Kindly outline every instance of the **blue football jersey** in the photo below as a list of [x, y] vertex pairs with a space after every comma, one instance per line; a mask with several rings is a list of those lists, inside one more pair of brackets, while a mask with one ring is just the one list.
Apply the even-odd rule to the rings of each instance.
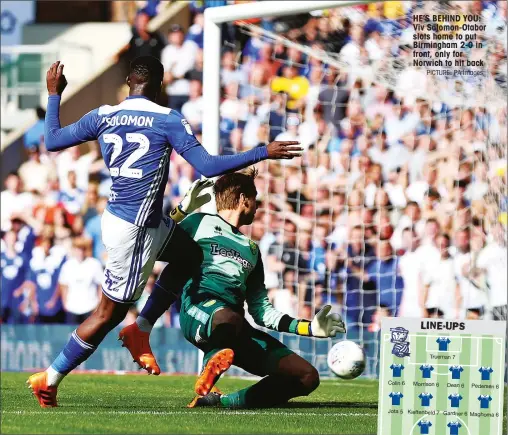
[[195, 137], [189, 125], [180, 113], [157, 104], [142, 96], [131, 96], [116, 106], [105, 105], [91, 111], [75, 124], [73, 135], [83, 141], [98, 140], [104, 160], [113, 179], [107, 208], [112, 214], [138, 226], [157, 227], [161, 219], [164, 189], [168, 178], [170, 153], [174, 149], [180, 154], [196, 146], [201, 146]]

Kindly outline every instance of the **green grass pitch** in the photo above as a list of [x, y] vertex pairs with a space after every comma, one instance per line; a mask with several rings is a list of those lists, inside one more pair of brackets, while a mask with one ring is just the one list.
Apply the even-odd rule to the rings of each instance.
[[[308, 397], [295, 399], [283, 408], [248, 410], [224, 410], [213, 408], [187, 409], [186, 405], [193, 397], [194, 376], [102, 375], [72, 374], [65, 379], [59, 390], [60, 407], [53, 409], [41, 409], [25, 384], [28, 374], [1, 372], [1, 433], [46, 434], [60, 433], [119, 434], [152, 434], [251, 433], [360, 434], [376, 434], [378, 385], [376, 381], [362, 380], [347, 381], [333, 380], [323, 380], [318, 390]], [[223, 392], [230, 392], [249, 385], [254, 381], [226, 377], [217, 384]]]

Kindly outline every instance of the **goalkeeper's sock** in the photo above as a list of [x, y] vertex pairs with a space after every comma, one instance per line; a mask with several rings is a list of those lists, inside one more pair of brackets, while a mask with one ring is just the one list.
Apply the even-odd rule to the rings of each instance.
[[264, 378], [256, 384], [231, 394], [225, 394], [221, 396], [221, 406], [227, 408], [249, 408], [270, 407], [285, 403], [292, 398], [309, 394], [308, 390], [301, 382], [298, 378], [278, 375], [271, 375]]
[[77, 334], [76, 329], [72, 334], [67, 344], [48, 369], [46, 370], [48, 382], [48, 386], [57, 386], [66, 375], [90, 357], [96, 349], [97, 347], [83, 341]]
[[170, 292], [165, 290], [160, 284], [159, 282], [156, 282], [152, 291], [146, 303], [136, 321], [137, 324], [140, 330], [144, 332], [150, 332], [154, 324], [158, 320], [177, 298], [177, 296]]

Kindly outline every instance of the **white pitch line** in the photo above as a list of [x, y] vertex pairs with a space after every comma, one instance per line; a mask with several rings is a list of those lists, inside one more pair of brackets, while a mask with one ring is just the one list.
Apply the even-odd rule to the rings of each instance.
[[36, 411], [20, 410], [18, 411], [10, 410], [0, 412], [3, 416], [4, 414], [17, 415], [50, 415], [54, 416], [59, 415], [81, 415], [85, 416], [94, 415], [156, 415], [160, 416], [183, 415], [203, 415], [230, 416], [240, 415], [244, 416], [253, 415], [269, 415], [290, 417], [301, 416], [340, 416], [345, 417], [349, 416], [356, 417], [377, 417], [377, 409], [375, 413], [356, 413], [334, 412], [327, 413], [325, 412], [297, 412], [279, 411], [275, 412], [255, 411], [238, 411], [233, 410], [229, 411], [178, 411], [92, 411]]

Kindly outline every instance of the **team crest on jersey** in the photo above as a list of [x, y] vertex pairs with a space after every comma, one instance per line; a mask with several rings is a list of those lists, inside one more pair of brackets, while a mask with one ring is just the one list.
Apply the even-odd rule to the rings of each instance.
[[258, 251], [258, 247], [256, 243], [251, 240], [249, 240], [249, 243], [250, 249], [253, 255], [257, 255]]
[[192, 129], [191, 128], [187, 120], [186, 119], [182, 119], [181, 122], [184, 127], [186, 131], [189, 135], [193, 135]]
[[216, 302], [216, 300], [211, 300], [209, 301], [204, 304], [203, 303], [203, 307], [209, 307], [215, 304]]

